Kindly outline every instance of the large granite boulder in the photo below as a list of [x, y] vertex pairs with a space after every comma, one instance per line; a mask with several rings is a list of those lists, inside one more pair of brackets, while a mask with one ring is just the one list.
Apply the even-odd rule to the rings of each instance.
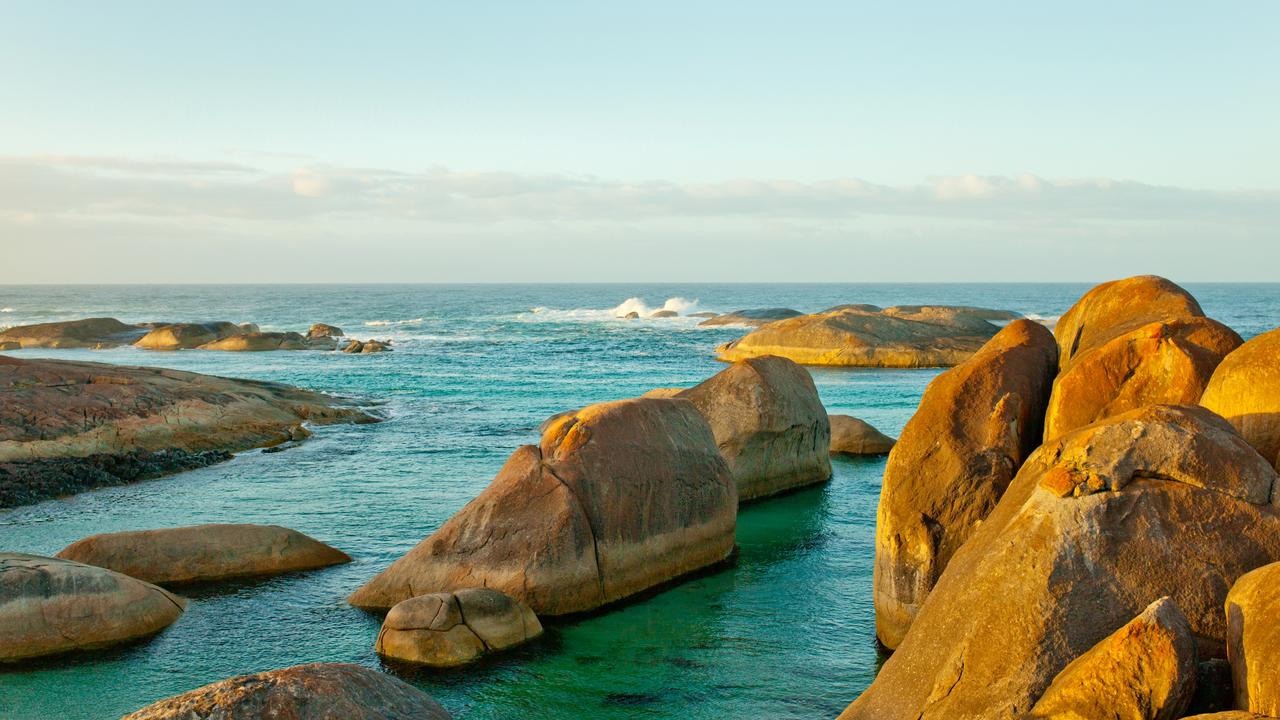
[[846, 415], [834, 414], [828, 416], [831, 430], [830, 454], [843, 455], [884, 455], [891, 451], [895, 443], [894, 439], [885, 435], [870, 424], [858, 418]]
[[162, 585], [224, 580], [234, 578], [272, 575], [329, 566], [351, 561], [346, 554], [297, 531], [274, 525], [228, 524], [205, 525], [138, 531], [131, 531], [94, 535], [75, 542], [58, 553], [57, 557], [109, 569], [152, 583]]
[[[223, 378], [173, 370], [42, 359], [22, 360], [5, 356], [0, 363], [0, 459], [0, 507], [110, 483], [115, 458], [126, 471], [133, 464], [127, 460], [142, 452], [152, 461], [171, 464], [174, 470], [187, 469], [189, 459], [205, 452], [227, 453], [289, 441], [299, 423], [372, 422], [374, 418], [338, 399], [276, 383]], [[103, 470], [78, 477], [77, 462]]]
[[199, 349], [208, 350], [252, 352], [263, 351], [288, 350], [306, 350], [311, 348], [304, 336], [295, 332], [249, 332], [235, 335], [201, 345]]
[[699, 385], [672, 395], [692, 402], [710, 426], [716, 442], [737, 482], [739, 501], [757, 499], [795, 488], [826, 481], [831, 477], [829, 421], [811, 377], [805, 369], [785, 358], [761, 357], [737, 362]]
[[1059, 345], [1061, 366], [1066, 368], [1078, 354], [1154, 322], [1165, 322], [1205, 316], [1199, 305], [1192, 295], [1171, 281], [1157, 276], [1136, 276], [1097, 285], [1080, 298], [1056, 323], [1054, 331]]
[[884, 475], [877, 518], [874, 578], [877, 636], [887, 648], [897, 647], [950, 558], [992, 511], [1027, 456], [1038, 445], [1057, 352], [1053, 336], [1046, 328], [1029, 320], [1016, 320], [1003, 329], [966, 362], [939, 375], [928, 385], [919, 406], [890, 453]]
[[1227, 627], [1221, 609], [1232, 581], [1243, 573], [1280, 558], [1280, 509], [1272, 501], [1277, 472], [1222, 419], [1199, 406], [1150, 406], [1077, 430], [1033, 452], [995, 509], [952, 558], [896, 652], [887, 660], [874, 682], [841, 716], [847, 720], [909, 720], [969, 717], [1006, 720], [1025, 714], [1066, 665], [1160, 597], [1169, 596], [1188, 618], [1201, 657], [1223, 657]]
[[194, 348], [229, 337], [245, 333], [238, 325], [228, 322], [211, 322], [209, 323], [182, 323], [162, 325], [152, 330], [134, 343], [135, 346], [143, 349], [167, 351]]
[[323, 323], [315, 323], [309, 329], [306, 337], [312, 340], [320, 338], [336, 338], [345, 336], [343, 330], [339, 327]]
[[592, 405], [560, 418], [543, 433], [540, 445], [519, 447], [487, 488], [424, 541], [349, 597], [354, 606], [383, 611], [412, 596], [480, 585], [507, 593], [543, 616], [589, 611], [725, 560], [733, 550], [738, 498], [736, 485], [707, 423], [689, 400], [644, 398]]
[[[801, 312], [788, 308], [760, 308], [756, 309], [745, 309], [717, 315], [712, 313], [698, 325], [707, 327], [731, 325], [757, 327], [777, 320], [800, 316]], [[694, 314], [693, 316], [701, 316], [704, 314]]]
[[1197, 674], [1196, 645], [1187, 619], [1168, 597], [1155, 601], [1138, 616], [1067, 665], [1056, 677], [1032, 709], [1026, 720], [1053, 720], [1113, 718], [1119, 720], [1175, 720], [1182, 717], [1195, 692]]
[[60, 559], [0, 551], [0, 663], [113, 645], [153, 635], [174, 622], [183, 612], [185, 601], [156, 586], [109, 570]]
[[1280, 717], [1280, 563], [1274, 563], [1254, 570], [1240, 577], [1231, 588], [1225, 603], [1227, 627], [1227, 652], [1232, 670], [1236, 708], [1274, 717]]
[[1235, 332], [1221, 323], [1205, 317], [1153, 322], [1076, 353], [1069, 363], [1064, 364], [1054, 384], [1045, 419], [1044, 439], [1050, 440], [1078, 427], [1149, 404], [1193, 404], [1198, 403], [1217, 365], [1243, 342]]
[[410, 598], [395, 605], [388, 613], [375, 644], [375, 652], [383, 657], [399, 661], [436, 667], [455, 667], [473, 662], [484, 655], [519, 645], [542, 635], [543, 629], [535, 614], [525, 605], [507, 595], [489, 588], [472, 588], [453, 592], [435, 593]]
[[941, 367], [957, 365], [969, 357], [998, 332], [999, 327], [989, 321], [994, 312], [1011, 319], [1015, 314], [964, 307], [932, 306], [909, 306], [880, 309], [873, 306], [850, 305], [837, 307], [826, 312], [775, 321], [762, 326], [742, 338], [721, 345], [717, 350], [718, 359], [728, 362], [766, 355], [778, 355], [802, 364], [824, 366], [912, 367]]
[[315, 663], [227, 679], [155, 703], [126, 716], [122, 720], [447, 720], [452, 716], [427, 694], [391, 676], [353, 664]]
[[147, 333], [147, 326], [125, 324], [113, 318], [91, 318], [82, 320], [46, 323], [8, 328], [0, 333], [0, 342], [17, 342], [20, 347], [81, 348], [111, 347], [131, 343]]
[[1200, 401], [1202, 405], [1222, 416], [1229, 422], [1266, 458], [1280, 469], [1280, 328], [1251, 339], [1225, 357], [1214, 372]]

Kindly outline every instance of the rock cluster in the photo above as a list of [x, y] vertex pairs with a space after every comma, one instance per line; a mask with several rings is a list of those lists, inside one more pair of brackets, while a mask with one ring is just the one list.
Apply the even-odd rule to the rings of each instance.
[[542, 635], [543, 629], [535, 614], [525, 605], [503, 593], [487, 588], [470, 588], [451, 592], [433, 593], [410, 598], [395, 605], [388, 613], [375, 643], [375, 651], [384, 658], [434, 667], [454, 667], [470, 663], [487, 654], [520, 645]]
[[[257, 324], [228, 322], [127, 324], [113, 318], [90, 319], [13, 327], [0, 333], [0, 350], [13, 350], [26, 347], [75, 348], [106, 348], [129, 344], [146, 350], [168, 351], [192, 349], [227, 351], [337, 350], [337, 338], [345, 336], [339, 327], [322, 323], [314, 324], [305, 335], [295, 332], [262, 332]], [[364, 343], [352, 342], [369, 350], [345, 350], [349, 352], [378, 352], [390, 350], [390, 342], [371, 340]]]

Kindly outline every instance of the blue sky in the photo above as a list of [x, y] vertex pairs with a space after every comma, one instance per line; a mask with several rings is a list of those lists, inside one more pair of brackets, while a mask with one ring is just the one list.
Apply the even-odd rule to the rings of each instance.
[[[278, 280], [1091, 280], [1134, 272], [1159, 272], [1186, 279], [1259, 280], [1280, 278], [1280, 4], [1274, 3], [690, 3], [105, 3], [44, 1], [0, 3], [0, 251], [20, 262], [27, 280], [146, 280], [157, 252], [185, 261], [175, 281]], [[244, 253], [271, 263], [289, 262], [301, 278], [246, 267]]]

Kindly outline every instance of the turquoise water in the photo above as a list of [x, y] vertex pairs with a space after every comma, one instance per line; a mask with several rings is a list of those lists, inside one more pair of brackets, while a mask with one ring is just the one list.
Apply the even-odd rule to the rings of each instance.
[[[102, 315], [128, 320], [253, 320], [267, 329], [303, 330], [314, 321], [334, 322], [355, 337], [393, 337], [396, 352], [369, 356], [300, 352], [261, 353], [28, 350], [17, 354], [172, 367], [222, 375], [267, 379], [379, 401], [390, 420], [377, 425], [325, 427], [302, 446], [276, 454], [246, 453], [225, 464], [162, 479], [0, 512], [0, 549], [52, 555], [74, 539], [100, 532], [214, 522], [273, 522], [296, 528], [351, 553], [352, 565], [186, 593], [193, 600], [184, 616], [154, 640], [122, 649], [0, 670], [0, 718], [113, 718], [154, 701], [228, 676], [313, 661], [344, 661], [382, 668], [371, 648], [380, 620], [345, 605], [344, 596], [427, 535], [485, 486], [515, 446], [536, 441], [536, 426], [551, 413], [597, 401], [633, 396], [653, 387], [694, 384], [722, 368], [710, 355], [715, 345], [743, 334], [742, 328], [697, 328], [691, 319], [616, 321], [613, 308], [636, 296], [655, 309], [667, 303], [684, 311], [786, 306], [809, 312], [844, 302], [985, 304], [1052, 319], [1066, 309], [1087, 285], [619, 285], [399, 286], [0, 287], [0, 326]], [[870, 682], [877, 668], [870, 590], [875, 508], [884, 460], [838, 460], [829, 484], [745, 507], [739, 516], [737, 565], [595, 617], [551, 625], [544, 640], [476, 667], [447, 673], [392, 672], [424, 688], [463, 720], [510, 718], [832, 718]], [[827, 410], [856, 415], [895, 435], [910, 416], [934, 370], [813, 370]], [[1280, 285], [1189, 285], [1209, 313], [1248, 337], [1280, 324]]]

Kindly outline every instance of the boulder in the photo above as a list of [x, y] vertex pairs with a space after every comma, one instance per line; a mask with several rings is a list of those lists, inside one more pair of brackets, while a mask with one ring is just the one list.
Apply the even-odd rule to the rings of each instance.
[[590, 611], [725, 560], [733, 550], [738, 500], [735, 482], [715, 443], [710, 427], [689, 401], [678, 399], [634, 399], [589, 406], [561, 418], [543, 433], [540, 446], [524, 446], [516, 450], [491, 484], [428, 538], [348, 598], [357, 607], [383, 611], [412, 596], [480, 585], [504, 592], [543, 616]]
[[1268, 716], [1280, 717], [1280, 563], [1274, 563], [1254, 570], [1240, 577], [1231, 588], [1225, 602], [1227, 626], [1227, 653], [1232, 671], [1236, 708]]
[[1059, 346], [1061, 366], [1065, 369], [1078, 354], [1154, 322], [1166, 322], [1205, 316], [1199, 305], [1192, 295], [1171, 281], [1159, 276], [1136, 276], [1097, 285], [1080, 298], [1057, 322], [1054, 331]]
[[637, 311], [632, 311], [625, 314], [626, 315], [618, 316], [622, 319], [627, 319], [631, 320], [635, 319], [639, 319], [640, 315]]
[[800, 316], [801, 312], [788, 308], [760, 308], [758, 309], [746, 309], [717, 315], [711, 313], [708, 318], [698, 325], [707, 327], [731, 325], [757, 327], [778, 320]]
[[20, 342], [15, 340], [5, 340], [0, 342], [0, 351], [9, 351], [21, 349], [22, 346]]
[[110, 347], [132, 343], [148, 332], [146, 326], [125, 324], [113, 318], [91, 318], [81, 320], [35, 324], [9, 328], [0, 333], [0, 342], [17, 342], [21, 347], [76, 348], [91, 348]]
[[1177, 320], [1152, 322], [1076, 353], [1069, 364], [1065, 364], [1055, 380], [1045, 419], [1044, 438], [1050, 440], [1076, 428], [1149, 404], [1193, 404], [1198, 403], [1218, 363], [1243, 342], [1233, 330], [1205, 316]]
[[[656, 388], [645, 392], [640, 396], [647, 398], [672, 398], [679, 397], [688, 388], [673, 387], [668, 388]], [[553, 415], [553, 418], [558, 417]]]
[[1280, 328], [1253, 338], [1226, 356], [1215, 370], [1199, 403], [1225, 418], [1266, 458], [1280, 469]]
[[75, 542], [58, 553], [57, 557], [113, 570], [138, 579], [161, 585], [224, 580], [234, 578], [272, 575], [322, 567], [349, 562], [350, 558], [344, 553], [294, 530], [274, 525], [228, 524], [205, 525], [93, 535]]
[[665, 310], [659, 310], [650, 314], [650, 318], [666, 318], [677, 317], [678, 315], [677, 311]]
[[311, 326], [307, 334], [308, 339], [344, 337], [344, 333], [341, 328], [331, 325], [323, 323], [316, 323]]
[[227, 679], [155, 703], [126, 716], [121, 720], [278, 720], [448, 720], [451, 716], [427, 694], [394, 677], [353, 664], [315, 663]]
[[238, 326], [243, 333], [256, 333], [260, 332], [260, 327], [258, 324], [250, 322], [240, 323]]
[[487, 654], [522, 644], [541, 635], [543, 630], [535, 614], [525, 605], [505, 594], [488, 588], [474, 588], [413, 597], [396, 604], [388, 613], [375, 644], [375, 652], [384, 658], [436, 667], [453, 667], [468, 664]]
[[225, 338], [243, 334], [245, 332], [238, 326], [229, 322], [211, 322], [209, 323], [182, 323], [163, 325], [152, 330], [134, 343], [135, 346], [143, 349], [167, 351], [185, 349], [193, 349]]
[[[291, 440], [298, 423], [372, 422], [376, 419], [339, 399], [277, 383], [231, 379], [173, 370], [42, 359], [23, 360], [5, 357], [0, 368], [0, 462], [0, 507], [100, 485], [121, 484], [112, 477], [131, 478], [140, 452], [150, 464], [174, 461], [171, 471], [185, 469], [193, 457], [209, 451], [224, 454]], [[78, 464], [103, 470], [87, 473], [83, 486], [44, 485], [45, 478], [66, 476], [65, 470]], [[62, 469], [50, 476], [45, 469]]]
[[804, 368], [784, 358], [762, 357], [737, 362], [699, 385], [679, 392], [673, 396], [691, 401], [710, 426], [717, 444], [737, 483], [739, 501], [746, 501], [765, 497], [796, 488], [826, 481], [831, 477], [830, 449], [830, 429], [826, 413], [810, 375]]
[[303, 350], [310, 349], [307, 341], [301, 334], [294, 332], [257, 332], [255, 333], [244, 333], [201, 345], [198, 349], [207, 350], [230, 351], [263, 351], [286, 350]]
[[765, 355], [777, 355], [805, 365], [884, 367], [938, 367], [953, 366], [967, 359], [1000, 330], [986, 318], [992, 314], [1002, 312], [960, 307], [936, 306], [907, 306], [871, 310], [870, 306], [850, 305], [811, 315], [803, 315], [768, 323], [739, 339], [721, 345], [717, 350], [717, 359], [728, 362]]
[[1221, 609], [1232, 580], [1250, 570], [1280, 558], [1280, 508], [1270, 503], [1277, 473], [1223, 420], [1205, 409], [1191, 406], [1148, 406], [1072, 432], [1037, 449], [1027, 460], [993, 512], [954, 555], [895, 653], [886, 661], [871, 686], [842, 713], [845, 720], [909, 720], [971, 717], [1006, 720], [1024, 715], [1066, 665], [1143, 610], [1153, 599], [1169, 596], [1186, 615], [1202, 658], [1223, 657], [1227, 626]]
[[352, 339], [342, 348], [342, 352], [352, 354], [357, 354], [362, 352], [364, 347], [364, 342]]
[[364, 342], [360, 350], [360, 354], [365, 354], [391, 351], [390, 343], [376, 340], [369, 340]]
[[1195, 641], [1186, 618], [1168, 597], [1155, 601], [1138, 616], [1066, 666], [1032, 708], [1027, 720], [1053, 720], [1114, 718], [1120, 720], [1176, 720], [1182, 717], [1195, 691], [1197, 666]]
[[885, 470], [877, 516], [874, 591], [877, 637], [888, 648], [897, 647], [950, 558], [993, 510], [1025, 459], [1038, 444], [1057, 351], [1053, 336], [1045, 327], [1028, 320], [1016, 320], [1003, 329], [969, 359], [935, 378], [926, 389], [919, 406], [890, 453]]
[[830, 453], [850, 455], [883, 455], [889, 453], [895, 443], [894, 439], [885, 435], [870, 424], [860, 419], [846, 415], [828, 415], [831, 432]]
[[174, 622], [183, 612], [185, 601], [154, 585], [108, 570], [65, 560], [15, 553], [0, 552], [0, 662], [10, 662], [78, 650], [104, 647], [153, 635]]

